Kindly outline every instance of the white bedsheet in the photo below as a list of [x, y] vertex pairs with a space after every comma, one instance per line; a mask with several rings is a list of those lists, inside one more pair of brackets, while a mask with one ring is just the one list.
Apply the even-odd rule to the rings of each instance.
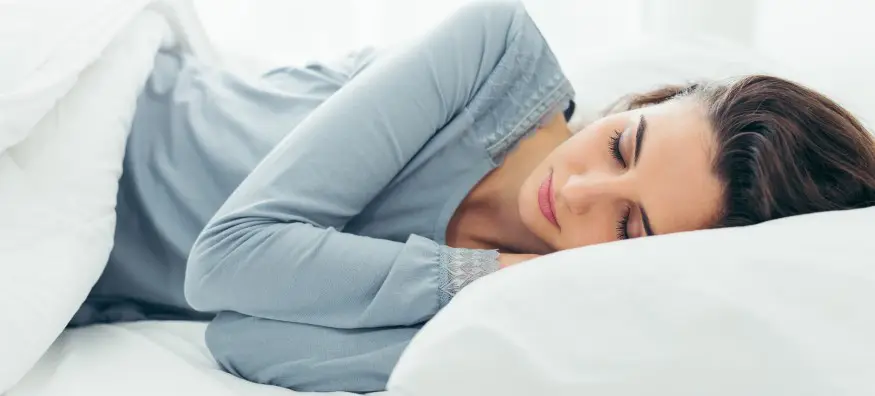
[[281, 388], [251, 383], [221, 371], [204, 344], [205, 323], [189, 322], [163, 322], [152, 321], [109, 325], [99, 325], [66, 331], [54, 344], [33, 370], [14, 388], [6, 396], [59, 396], [63, 395], [104, 396], [162, 396], [173, 395], [246, 396], [342, 396], [350, 393], [300, 393]]

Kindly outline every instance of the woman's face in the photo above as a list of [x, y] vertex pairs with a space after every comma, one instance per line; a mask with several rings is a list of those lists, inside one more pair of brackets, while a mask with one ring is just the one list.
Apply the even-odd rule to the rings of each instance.
[[716, 145], [712, 131], [701, 108], [692, 100], [682, 99], [631, 111], [610, 115], [584, 128], [554, 150], [542, 161], [523, 183], [518, 201], [521, 219], [528, 229], [556, 250], [560, 250], [623, 239], [707, 228], [719, 213], [723, 186], [712, 172], [712, 161]]

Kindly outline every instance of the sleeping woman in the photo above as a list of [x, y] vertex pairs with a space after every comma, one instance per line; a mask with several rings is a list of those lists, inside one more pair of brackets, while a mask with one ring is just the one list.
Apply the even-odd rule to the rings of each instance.
[[159, 54], [154, 72], [138, 102], [119, 187], [115, 243], [107, 269], [71, 325], [146, 319], [210, 320], [205, 339], [210, 350], [224, 370], [252, 381], [306, 391], [382, 391], [403, 349], [423, 325], [469, 284], [494, 272], [560, 250], [621, 240], [713, 228], [743, 226], [800, 214], [857, 208], [875, 204], [875, 143], [861, 124], [835, 102], [805, 87], [776, 77], [758, 76], [669, 87], [626, 98], [605, 117], [582, 128], [570, 128], [574, 92], [542, 35], [519, 2], [505, 1], [470, 4], [408, 46], [383, 52], [362, 51], [335, 62], [277, 69], [251, 81], [173, 53]]

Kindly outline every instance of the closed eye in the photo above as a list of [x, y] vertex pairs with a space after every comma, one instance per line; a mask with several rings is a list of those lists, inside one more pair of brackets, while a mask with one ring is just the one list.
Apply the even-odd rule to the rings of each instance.
[[[619, 130], [616, 130], [610, 139], [609, 150], [611, 155], [623, 168], [627, 168], [627, 164], [623, 156], [620, 148], [620, 144], [623, 132]], [[628, 226], [629, 218], [631, 214], [631, 207], [627, 206], [619, 220], [617, 221], [615, 229], [617, 239], [629, 239]]]
[[616, 230], [616, 236], [618, 240], [624, 240], [630, 238], [628, 230], [628, 225], [632, 210], [630, 206], [626, 206], [626, 207], [619, 221], [617, 222], [615, 230]]
[[609, 146], [609, 150], [612, 157], [624, 168], [628, 167], [622, 155], [620, 148], [620, 143], [622, 135], [622, 131], [616, 130], [613, 135], [610, 139]]

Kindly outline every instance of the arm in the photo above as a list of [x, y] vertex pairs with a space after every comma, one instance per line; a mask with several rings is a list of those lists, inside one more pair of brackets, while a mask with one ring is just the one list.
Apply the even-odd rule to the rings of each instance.
[[473, 260], [481, 266], [480, 275], [498, 268], [493, 252], [453, 249], [413, 234], [404, 244], [342, 233], [344, 225], [377, 195], [428, 140], [449, 121], [462, 112], [498, 68], [508, 46], [514, 45], [513, 24], [529, 20], [518, 2], [469, 5], [425, 37], [402, 50], [376, 60], [291, 132], [263, 161], [235, 191], [202, 232], [191, 251], [186, 278], [186, 297], [195, 309], [210, 311], [227, 310], [264, 318], [339, 328], [355, 328], [417, 324], [431, 317], [456, 290], [472, 279], [471, 272], [454, 279], [452, 267], [460, 268], [458, 258]]
[[218, 314], [208, 326], [205, 336], [206, 344], [218, 364], [225, 370], [235, 375], [256, 383], [278, 386], [302, 392], [331, 392], [344, 391], [358, 394], [384, 390], [390, 375], [404, 350], [419, 330], [420, 326], [352, 329], [341, 329], [265, 319], [225, 311]]

